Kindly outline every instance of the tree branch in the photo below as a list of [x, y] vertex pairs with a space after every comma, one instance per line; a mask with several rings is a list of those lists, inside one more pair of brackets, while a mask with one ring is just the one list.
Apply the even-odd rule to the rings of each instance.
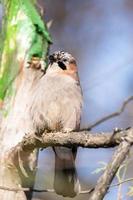
[[[27, 192], [28, 191], [40, 193], [48, 192], [51, 193], [56, 193], [54, 189], [38, 189], [24, 188], [14, 188], [2, 186], [0, 186], [0, 190], [10, 191], [19, 192], [17, 191], [22, 191]], [[89, 194], [95, 189], [93, 188], [91, 189], [90, 189], [86, 191], [83, 190], [82, 192], [81, 190], [79, 194]]]
[[90, 198], [90, 200], [103, 200], [103, 199], [106, 194], [108, 189], [109, 189], [109, 185], [110, 185], [117, 171], [124, 160], [128, 154], [130, 150], [131, 146], [133, 142], [133, 132], [130, 130], [125, 138], [123, 138], [123, 140], [118, 147], [118, 148], [115, 152], [112, 158], [112, 159], [107, 166], [103, 174], [99, 179], [96, 185], [95, 189]]
[[112, 113], [102, 118], [90, 125], [87, 129], [90, 130], [100, 124], [108, 120], [118, 116], [123, 112], [124, 112], [125, 108], [126, 108], [127, 104], [133, 100], [133, 96], [128, 97], [125, 101], [124, 100], [121, 106], [118, 110], [118, 111]]
[[[46, 192], [55, 193], [55, 190], [53, 189], [38, 189], [24, 188], [14, 188], [1, 186], [0, 187], [1, 190], [16, 191], [14, 192], [21, 191], [25, 191], [23, 192], [28, 191], [29, 191], [41, 193]], [[133, 178], [128, 178], [130, 179], [126, 179], [118, 183], [110, 185], [110, 189], [112, 187], [115, 187], [128, 182], [133, 181]], [[84, 190], [80, 191], [79, 195], [80, 194], [89, 194], [94, 191], [95, 188], [92, 188], [88, 190]]]
[[[119, 145], [118, 148], [114, 154], [111, 161], [107, 166], [106, 170], [105, 171], [98, 181], [95, 188], [88, 190], [87, 193], [93, 193], [89, 200], [102, 200], [106, 193], [118, 169], [123, 161], [126, 157], [128, 153], [133, 142], [133, 128], [129, 128], [128, 130], [121, 130], [120, 132], [102, 133], [92, 134], [92, 133], [88, 131], [74, 132], [65, 133], [59, 132], [48, 133], [48, 132], [39, 137], [35, 135], [31, 134], [32, 135], [26, 135], [20, 143], [9, 151], [8, 153], [8, 157], [13, 160], [17, 157], [18, 153], [22, 153], [25, 154], [28, 152], [32, 151], [36, 148], [45, 148], [51, 146], [64, 146], [68, 147], [73, 146], [89, 148], [100, 148], [98, 147], [105, 148], [114, 147], [118, 145]], [[55, 192], [52, 190], [36, 190], [35, 188], [36, 192]], [[19, 189], [22, 190], [29, 191], [29, 188], [23, 188]], [[80, 194], [85, 194], [86, 192], [87, 191], [81, 191]], [[13, 188], [15, 189], [13, 190], [19, 190], [17, 189]], [[11, 190], [9, 189], [11, 188], [6, 188], [7, 189]], [[2, 189], [1, 186], [0, 189]]]
[[53, 132], [45, 133], [41, 136], [39, 137], [35, 135], [31, 134], [32, 135], [26, 135], [20, 143], [12, 149], [11, 148], [11, 152], [14, 151], [18, 151], [18, 149], [22, 151], [31, 151], [36, 148], [43, 148], [57, 146], [64, 146], [69, 147], [73, 146], [89, 148], [105, 148], [114, 147], [120, 144], [125, 136], [128, 135], [129, 131], [133, 132], [133, 128], [131, 128], [127, 130], [123, 130], [119, 132], [102, 133], [96, 133], [94, 134], [88, 131], [74, 132], [65, 133], [61, 132]]

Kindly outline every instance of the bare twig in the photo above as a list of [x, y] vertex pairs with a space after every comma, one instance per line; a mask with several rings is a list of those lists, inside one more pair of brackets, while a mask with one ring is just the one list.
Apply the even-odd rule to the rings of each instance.
[[[37, 189], [23, 188], [14, 188], [2, 186], [0, 186], [0, 190], [5, 190], [17, 192], [20, 191], [25, 191], [23, 192], [29, 191], [41, 193], [47, 192], [51, 193], [55, 193], [55, 190], [53, 189]], [[124, 183], [126, 183], [132, 181], [133, 181], [133, 178], [128, 178], [130, 179], [127, 179], [118, 183], [110, 185], [110, 189], [112, 187], [114, 187], [118, 186]], [[89, 194], [94, 191], [95, 188], [92, 188], [88, 190], [82, 190], [78, 193], [81, 194]]]
[[[109, 188], [116, 187], [123, 184], [128, 182], [133, 181], [133, 178], [129, 178], [129, 179], [124, 180], [115, 184], [109, 185], [108, 186]], [[80, 194], [89, 194], [94, 191], [95, 188], [94, 187], [88, 190], [81, 191]]]
[[12, 191], [16, 192], [21, 191], [28, 192], [26, 191], [39, 192], [53, 192], [51, 193], [56, 192], [52, 189], [42, 189], [44, 190], [37, 189], [23, 188], [13, 188], [2, 186], [0, 186], [0, 189], [3, 190]]
[[115, 152], [113, 156], [111, 161], [110, 162], [107, 166], [103, 174], [99, 179], [93, 192], [91, 198], [90, 196], [90, 200], [103, 200], [103, 199], [106, 194], [108, 189], [109, 189], [109, 185], [110, 185], [117, 171], [124, 160], [128, 154], [130, 149], [133, 142], [133, 138], [132, 131], [129, 131], [129, 134], [124, 139], [121, 143], [118, 148]]
[[109, 187], [115, 187], [123, 184], [124, 183], [130, 182], [133, 181], [133, 178], [128, 178], [130, 179], [126, 179], [122, 181], [115, 184], [113, 184]]
[[128, 103], [132, 101], [133, 100], [133, 96], [131, 96], [127, 98], [122, 104], [119, 110], [108, 115], [102, 118], [90, 125], [87, 129], [90, 130], [100, 124], [108, 120], [118, 116], [124, 111]]
[[[40, 190], [42, 189], [38, 189], [24, 188], [13, 188], [2, 186], [0, 186], [0, 190], [14, 191], [15, 192], [22, 191], [27, 192], [28, 191], [40, 193], [48, 192], [51, 193], [56, 193], [54, 189], [44, 189]], [[93, 187], [92, 189], [90, 189], [87, 191], [80, 191], [79, 194], [86, 194], [87, 192], [87, 194], [91, 193], [94, 189]]]

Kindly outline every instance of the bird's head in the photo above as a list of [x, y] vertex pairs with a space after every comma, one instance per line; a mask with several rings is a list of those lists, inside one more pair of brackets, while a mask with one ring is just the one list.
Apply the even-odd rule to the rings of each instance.
[[47, 71], [49, 72], [53, 72], [66, 75], [70, 76], [76, 80], [78, 80], [77, 67], [76, 61], [74, 57], [70, 54], [66, 52], [62, 51], [57, 51], [55, 52], [51, 55], [49, 57], [49, 65]]

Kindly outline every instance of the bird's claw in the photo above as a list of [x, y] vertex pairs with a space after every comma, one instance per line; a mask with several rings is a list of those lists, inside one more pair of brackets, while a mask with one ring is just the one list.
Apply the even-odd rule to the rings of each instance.
[[70, 128], [66, 128], [62, 131], [65, 133], [69, 133], [73, 131], [74, 130]]

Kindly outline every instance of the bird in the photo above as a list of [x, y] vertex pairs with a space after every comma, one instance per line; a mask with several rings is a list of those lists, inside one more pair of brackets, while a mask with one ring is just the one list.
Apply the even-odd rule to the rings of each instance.
[[[82, 109], [83, 99], [82, 90], [80, 84], [76, 60], [70, 53], [62, 51], [57, 51], [49, 56], [49, 64], [47, 69], [44, 75], [40, 79], [37, 83], [32, 92], [32, 98], [30, 101], [30, 105], [29, 109], [31, 120], [33, 124], [33, 129], [35, 130], [35, 134], [39, 136], [46, 130], [51, 131], [58, 131], [66, 133], [74, 131], [78, 131], [80, 128], [81, 115]], [[54, 185], [54, 189], [57, 194], [66, 197], [75, 197], [80, 191], [80, 185], [75, 165], [75, 161], [77, 152], [77, 147], [60, 147], [52, 147], [55, 155], [55, 166]]]

